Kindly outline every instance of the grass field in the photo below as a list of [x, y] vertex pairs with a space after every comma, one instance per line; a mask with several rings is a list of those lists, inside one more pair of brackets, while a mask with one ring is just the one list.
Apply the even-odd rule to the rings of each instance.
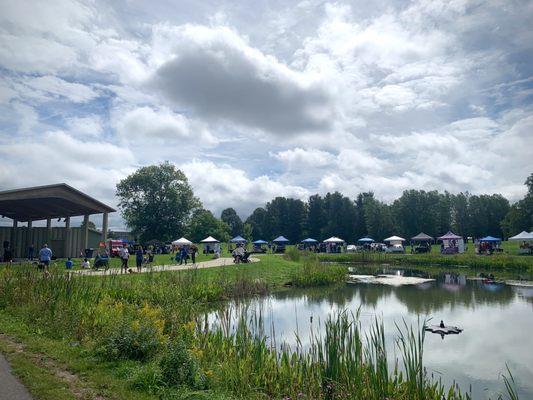
[[[233, 332], [206, 325], [204, 314], [227, 300], [244, 298], [277, 290], [290, 290], [289, 286], [311, 287], [344, 282], [347, 267], [320, 263], [314, 256], [308, 257], [290, 248], [286, 257], [277, 255], [261, 255], [259, 263], [224, 266], [219, 268], [112, 276], [67, 276], [61, 260], [51, 267], [51, 275], [46, 277], [30, 265], [0, 266], [0, 350], [7, 355], [17, 374], [37, 399], [109, 398], [116, 399], [345, 399], [355, 398], [382, 399], [461, 399], [467, 397], [457, 388], [446, 388], [424, 376], [421, 358], [423, 336], [409, 327], [398, 332], [403, 348], [398, 351], [398, 370], [387, 369], [387, 350], [384, 343], [383, 326], [377, 320], [369, 338], [365, 339], [358, 328], [357, 317], [341, 313], [331, 317], [324, 337], [315, 338], [309, 352], [285, 348], [279, 353], [268, 346], [266, 337], [260, 334], [261, 320], [242, 320]], [[170, 255], [156, 257], [156, 262], [166, 263]]]

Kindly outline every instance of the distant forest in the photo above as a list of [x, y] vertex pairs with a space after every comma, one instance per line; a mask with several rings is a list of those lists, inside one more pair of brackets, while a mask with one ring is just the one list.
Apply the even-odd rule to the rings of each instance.
[[459, 235], [477, 238], [488, 235], [506, 238], [523, 230], [533, 231], [533, 173], [525, 182], [529, 190], [524, 198], [511, 206], [508, 200], [499, 194], [485, 195], [472, 195], [468, 193], [451, 194], [446, 192], [415, 190], [407, 190], [390, 205], [376, 199], [373, 193], [360, 193], [355, 200], [345, 196], [338, 192], [329, 193], [324, 196], [313, 195], [306, 201], [282, 197], [277, 197], [262, 207], [256, 209], [244, 222], [240, 222], [233, 209], [224, 210], [220, 218], [230, 226], [232, 235], [248, 231], [251, 237], [269, 239], [281, 234], [293, 241], [298, 241], [306, 237], [321, 239], [336, 235], [350, 242], [367, 235], [377, 240], [396, 234], [408, 238], [423, 232], [435, 237], [443, 234], [450, 230]]

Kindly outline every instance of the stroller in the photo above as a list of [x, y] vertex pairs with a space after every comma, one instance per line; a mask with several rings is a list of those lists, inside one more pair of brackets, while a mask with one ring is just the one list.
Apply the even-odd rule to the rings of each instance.
[[109, 257], [106, 255], [100, 255], [98, 252], [95, 257], [93, 267], [96, 271], [97, 270], [102, 267], [106, 272], [109, 268]]

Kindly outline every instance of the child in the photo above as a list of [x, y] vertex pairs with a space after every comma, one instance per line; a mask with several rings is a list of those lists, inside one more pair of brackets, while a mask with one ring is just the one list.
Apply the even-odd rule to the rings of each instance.
[[87, 269], [85, 268], [89, 269], [90, 267], [90, 263], [87, 258], [84, 258], [84, 260], [81, 265], [82, 269]]
[[69, 270], [73, 268], [73, 262], [70, 257], [69, 257], [65, 263], [65, 264], [66, 269], [70, 269]]

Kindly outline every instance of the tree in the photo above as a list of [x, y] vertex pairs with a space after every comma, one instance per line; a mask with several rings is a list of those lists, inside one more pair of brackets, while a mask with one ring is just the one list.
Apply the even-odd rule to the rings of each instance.
[[500, 223], [504, 236], [507, 237], [514, 235], [522, 231], [533, 231], [533, 173], [531, 173], [526, 180], [525, 184], [528, 190], [524, 198], [511, 206], [505, 217]]
[[[87, 224], [88, 228], [91, 229], [96, 230], [96, 226], [93, 222], [89, 220]], [[83, 228], [85, 224], [84, 224], [83, 220], [81, 226]]]
[[246, 222], [243, 226], [243, 238], [250, 242], [253, 240], [253, 229], [251, 225], [247, 223]]
[[222, 242], [227, 242], [230, 238], [231, 230], [228, 224], [214, 217], [210, 210], [198, 209], [193, 215], [189, 229], [188, 238], [193, 242], [197, 243], [209, 236], [212, 236]]
[[183, 173], [167, 161], [162, 164], [142, 167], [118, 183], [116, 193], [119, 200], [119, 208], [124, 219], [133, 232], [139, 235], [142, 241], [157, 239], [167, 241], [175, 238], [184, 235], [194, 212], [201, 207], [200, 201], [195, 197], [186, 177]]
[[227, 208], [222, 211], [221, 216], [221, 220], [227, 224], [230, 228], [232, 237], [234, 237], [238, 235], [242, 235], [243, 223], [241, 219], [233, 208]]
[[265, 237], [270, 237], [270, 235], [267, 235], [266, 228], [266, 222], [267, 214], [265, 209], [261, 207], [255, 209], [251, 215], [246, 219], [246, 224], [250, 225], [252, 230], [252, 237], [257, 240], [260, 239], [264, 240]]
[[322, 240], [322, 229], [324, 225], [326, 219], [324, 211], [324, 202], [321, 196], [316, 194], [309, 197], [308, 204], [307, 208], [308, 208], [306, 227], [308, 235], [312, 238], [318, 240]]

